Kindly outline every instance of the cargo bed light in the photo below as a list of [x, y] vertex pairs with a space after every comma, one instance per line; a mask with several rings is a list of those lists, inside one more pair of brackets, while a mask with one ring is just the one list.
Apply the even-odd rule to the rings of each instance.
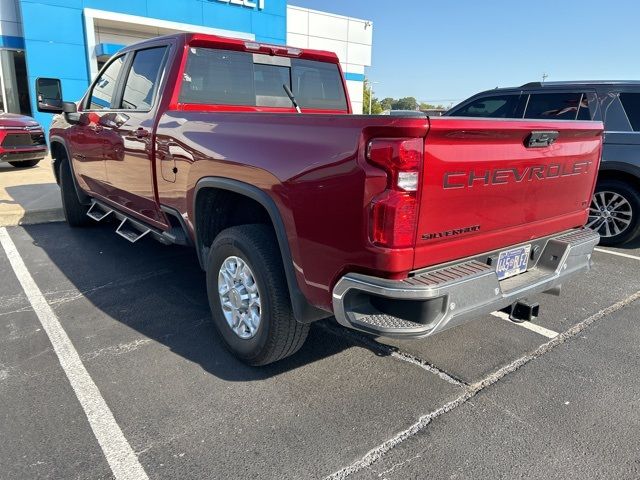
[[245, 47], [247, 50], [251, 50], [258, 51], [261, 49], [261, 45], [259, 43], [253, 42], [245, 42]]

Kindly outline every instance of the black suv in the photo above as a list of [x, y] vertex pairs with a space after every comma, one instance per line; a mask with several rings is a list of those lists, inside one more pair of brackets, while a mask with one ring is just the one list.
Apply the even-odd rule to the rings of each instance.
[[447, 116], [574, 120], [603, 120], [605, 127], [604, 147], [598, 181], [590, 212], [588, 226], [601, 233], [603, 245], [622, 245], [640, 236], [640, 81], [586, 81], [582, 82], [561, 82], [531, 83], [515, 88], [500, 88], [480, 93], [464, 101], [447, 112]]

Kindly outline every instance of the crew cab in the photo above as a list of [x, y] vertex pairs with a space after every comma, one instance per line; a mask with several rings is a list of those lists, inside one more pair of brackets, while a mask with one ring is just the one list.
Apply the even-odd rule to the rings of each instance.
[[39, 109], [57, 113], [50, 130], [50, 144], [67, 222], [73, 227], [117, 218], [117, 233], [133, 243], [147, 235], [167, 244], [192, 245], [206, 274], [208, 296], [215, 325], [228, 348], [249, 365], [264, 365], [291, 355], [302, 346], [312, 322], [334, 316], [344, 326], [377, 335], [400, 337], [425, 337], [491, 311], [509, 308], [514, 319], [532, 318], [538, 307], [525, 299], [539, 292], [555, 292], [574, 275], [588, 270], [598, 235], [584, 227], [600, 158], [603, 126], [600, 122], [389, 117], [353, 115], [336, 54], [199, 34], [176, 34], [125, 47], [109, 61], [79, 103], [59, 102], [40, 95]]

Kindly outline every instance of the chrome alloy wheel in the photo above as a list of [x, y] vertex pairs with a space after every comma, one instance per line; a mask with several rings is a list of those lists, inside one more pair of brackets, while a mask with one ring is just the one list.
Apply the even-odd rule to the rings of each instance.
[[600, 191], [595, 193], [590, 207], [587, 227], [596, 231], [603, 237], [612, 237], [620, 235], [628, 229], [632, 221], [633, 215], [632, 207], [628, 200], [618, 193], [610, 191]]
[[261, 305], [260, 292], [252, 270], [244, 260], [234, 255], [224, 260], [220, 268], [218, 278], [218, 291], [223, 312], [228, 325], [235, 334], [242, 339], [247, 340], [253, 338], [256, 334], [260, 325], [261, 317]]

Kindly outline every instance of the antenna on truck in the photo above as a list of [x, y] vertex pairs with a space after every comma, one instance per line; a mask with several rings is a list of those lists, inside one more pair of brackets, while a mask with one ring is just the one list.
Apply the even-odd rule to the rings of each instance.
[[283, 83], [283, 87], [287, 95], [290, 99], [298, 114], [302, 113], [302, 112], [289, 86]]

